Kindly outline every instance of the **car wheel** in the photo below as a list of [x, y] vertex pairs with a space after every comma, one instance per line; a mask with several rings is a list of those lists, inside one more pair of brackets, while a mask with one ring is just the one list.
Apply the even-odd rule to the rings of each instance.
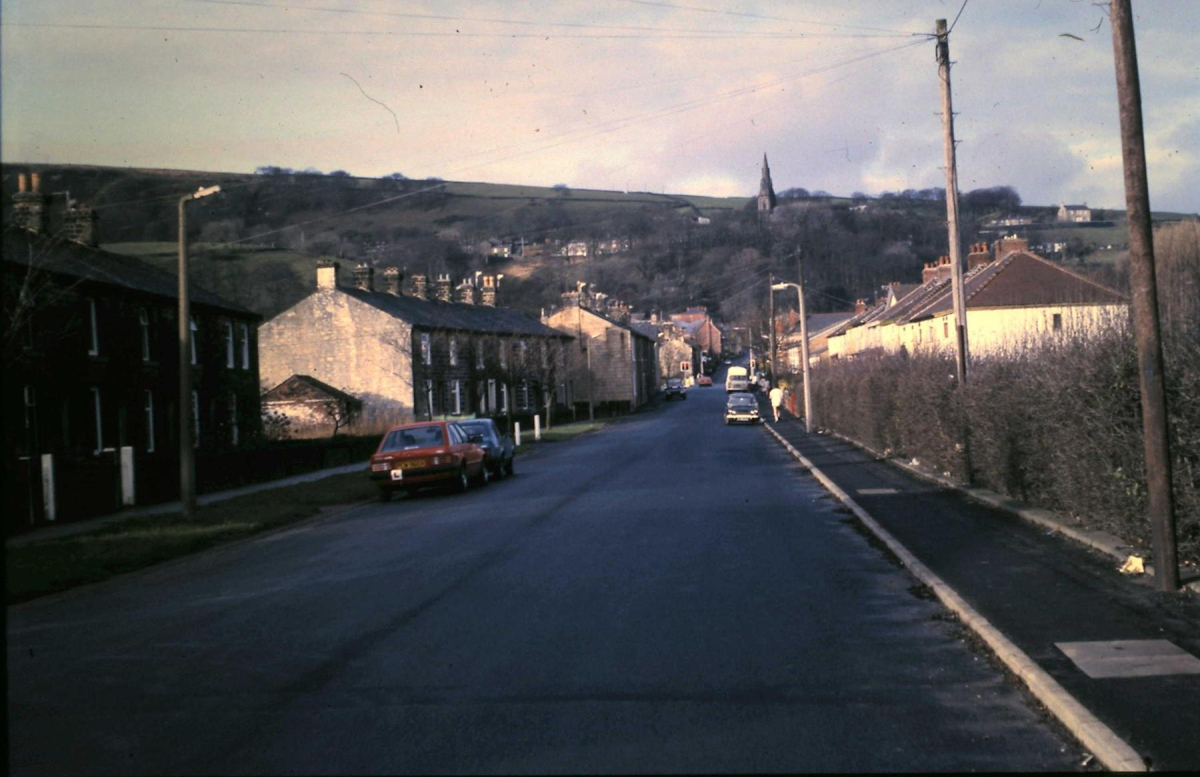
[[470, 485], [470, 481], [465, 464], [464, 464], [460, 470], [457, 478], [452, 486], [452, 491], [455, 493], [462, 493], [468, 490]]
[[388, 488], [379, 488], [379, 501], [383, 503], [391, 502], [392, 497], [392, 490]]
[[487, 486], [490, 482], [491, 476], [486, 461], [481, 463], [479, 479], [478, 481], [481, 486]]

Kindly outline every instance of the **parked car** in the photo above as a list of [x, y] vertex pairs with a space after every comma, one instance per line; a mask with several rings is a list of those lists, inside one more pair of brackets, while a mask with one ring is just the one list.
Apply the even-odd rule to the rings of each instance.
[[686, 391], [682, 378], [669, 378], [664, 391], [664, 400], [679, 399], [686, 400]]
[[710, 376], [701, 374], [702, 375], [697, 376], [696, 381], [697, 386], [712, 386], [712, 379]]
[[412, 492], [422, 487], [440, 485], [459, 492], [467, 490], [472, 480], [484, 485], [490, 480], [481, 435], [469, 433], [457, 422], [435, 421], [401, 425], [392, 428], [383, 437], [376, 451], [370, 458], [370, 476], [380, 489], [380, 500], [387, 502], [395, 492]]
[[760, 422], [757, 398], [753, 394], [746, 392], [735, 392], [728, 395], [725, 411], [725, 424], [740, 423], [756, 424]]
[[494, 420], [487, 418], [460, 421], [459, 425], [471, 435], [478, 434], [482, 437], [481, 447], [484, 449], [486, 466], [492, 477], [501, 478], [513, 474], [515, 449], [511, 438], [501, 433]]

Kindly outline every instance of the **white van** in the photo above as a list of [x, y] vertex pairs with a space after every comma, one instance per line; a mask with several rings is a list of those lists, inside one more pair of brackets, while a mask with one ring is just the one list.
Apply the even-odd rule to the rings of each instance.
[[748, 370], [744, 367], [736, 366], [732, 366], [728, 368], [725, 386], [727, 393], [743, 391], [748, 391], [749, 387]]

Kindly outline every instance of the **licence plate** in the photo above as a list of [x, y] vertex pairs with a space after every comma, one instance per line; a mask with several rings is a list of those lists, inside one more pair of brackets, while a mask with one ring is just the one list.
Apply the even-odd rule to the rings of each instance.
[[426, 460], [410, 460], [399, 462], [395, 467], [400, 470], [420, 468], [425, 467], [427, 463]]

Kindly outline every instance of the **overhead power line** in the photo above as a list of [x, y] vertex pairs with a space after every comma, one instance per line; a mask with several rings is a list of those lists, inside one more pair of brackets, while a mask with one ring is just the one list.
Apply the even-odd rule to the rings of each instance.
[[[615, 30], [666, 33], [686, 33], [719, 34], [742, 36], [746, 32], [734, 30], [716, 30], [689, 28], [667, 28], [651, 26], [613, 24], [589, 24], [583, 23], [468, 16], [407, 11], [390, 11], [293, 4], [284, 5], [250, 0], [187, 0], [191, 2], [215, 5], [247, 7], [290, 12], [299, 11], [345, 15], [383, 17], [422, 20], [495, 24], [526, 27], [579, 29], [584, 30]], [[825, 24], [817, 22], [798, 22], [820, 26], [855, 28], [851, 25]], [[888, 30], [876, 30], [897, 35], [908, 35]], [[879, 37], [871, 36], [847, 35], [843, 37]], [[858, 28], [872, 30], [878, 28]], [[759, 33], [773, 35], [777, 33]]]

